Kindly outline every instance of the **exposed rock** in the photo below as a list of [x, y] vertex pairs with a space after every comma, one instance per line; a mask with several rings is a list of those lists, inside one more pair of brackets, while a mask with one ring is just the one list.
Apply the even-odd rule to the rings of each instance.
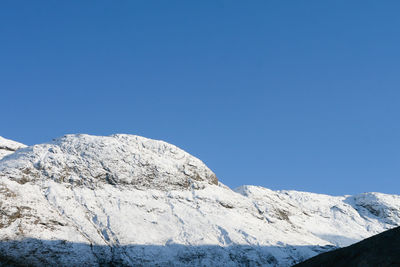
[[36, 183], [44, 179], [50, 179], [58, 183], [68, 183], [74, 186], [84, 186], [92, 188], [104, 183], [119, 186], [129, 185], [142, 189], [149, 188], [165, 190], [176, 189], [188, 189], [192, 187], [201, 188], [202, 183], [219, 184], [215, 174], [201, 161], [182, 150], [170, 144], [137, 136], [125, 135], [115, 135], [107, 137], [84, 135], [67, 135], [50, 143], [32, 146], [17, 154], [0, 167], [0, 174], [21, 184], [28, 182]]

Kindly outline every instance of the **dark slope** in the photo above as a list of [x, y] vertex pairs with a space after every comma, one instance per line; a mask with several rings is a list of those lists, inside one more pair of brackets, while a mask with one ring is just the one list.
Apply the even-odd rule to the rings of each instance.
[[400, 227], [398, 227], [366, 239], [350, 246], [321, 254], [294, 266], [299, 267], [317, 267], [321, 266], [328, 267], [333, 266], [337, 267], [344, 266], [361, 267], [377, 266], [381, 267], [392, 266], [400, 266]]

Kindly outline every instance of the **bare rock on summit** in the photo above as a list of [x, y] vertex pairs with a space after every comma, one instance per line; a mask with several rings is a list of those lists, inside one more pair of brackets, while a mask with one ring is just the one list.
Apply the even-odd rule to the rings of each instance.
[[187, 189], [191, 187], [199, 188], [204, 183], [219, 184], [215, 174], [201, 161], [173, 145], [164, 142], [137, 136], [120, 134], [109, 136], [69, 135], [56, 139], [52, 142], [33, 146], [17, 153], [13, 157], [0, 167], [1, 175], [5, 175], [21, 184], [40, 181], [44, 179], [50, 179], [60, 183], [69, 183], [73, 185], [83, 185], [93, 188], [98, 185], [104, 183], [115, 185], [131, 185], [139, 188], [168, 189]]

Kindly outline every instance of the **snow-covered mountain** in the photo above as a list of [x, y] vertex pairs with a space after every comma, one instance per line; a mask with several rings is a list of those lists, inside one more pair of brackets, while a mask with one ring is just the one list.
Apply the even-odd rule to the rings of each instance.
[[[66, 135], [49, 143], [25, 147], [21, 144], [0, 161], [0, 256], [0, 262], [6, 265], [27, 263], [38, 266], [265, 266], [289, 266], [331, 249], [348, 245], [388, 229], [400, 225], [400, 196], [375, 193], [367, 193], [354, 196], [332, 196], [294, 191], [273, 191], [266, 188], [254, 186], [242, 186], [233, 190], [219, 182], [215, 175], [203, 162], [171, 144], [131, 135], [115, 135], [107, 137], [84, 135]], [[12, 142], [4, 139], [1, 144]]]

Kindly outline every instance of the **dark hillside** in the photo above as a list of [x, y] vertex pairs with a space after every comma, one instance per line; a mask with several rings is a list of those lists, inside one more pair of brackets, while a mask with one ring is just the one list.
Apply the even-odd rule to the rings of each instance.
[[331, 267], [349, 266], [356, 267], [373, 267], [400, 266], [400, 227], [397, 227], [366, 239], [350, 246], [321, 254], [296, 265], [296, 267]]

